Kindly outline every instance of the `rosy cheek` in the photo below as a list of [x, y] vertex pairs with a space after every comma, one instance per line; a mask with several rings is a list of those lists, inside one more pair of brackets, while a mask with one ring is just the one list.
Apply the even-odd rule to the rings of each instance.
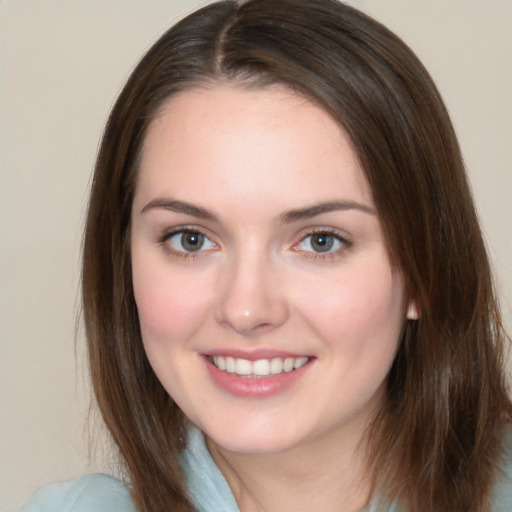
[[169, 271], [163, 272], [152, 272], [147, 270], [134, 275], [134, 292], [143, 336], [159, 339], [163, 342], [175, 338], [181, 338], [201, 323], [200, 317], [203, 317], [206, 306], [196, 286], [188, 279], [184, 279], [179, 276], [173, 276]]
[[399, 279], [386, 269], [379, 268], [378, 263], [373, 271], [368, 271], [368, 267], [361, 272], [355, 270], [348, 275], [328, 283], [324, 283], [324, 287], [317, 287], [318, 293], [314, 295], [310, 295], [308, 300], [310, 311], [315, 313], [317, 319], [323, 318], [322, 325], [332, 331], [332, 335], [339, 339], [352, 340], [357, 344], [364, 339], [371, 339], [388, 334], [393, 337], [397, 328], [396, 321], [400, 314], [402, 303], [401, 285]]

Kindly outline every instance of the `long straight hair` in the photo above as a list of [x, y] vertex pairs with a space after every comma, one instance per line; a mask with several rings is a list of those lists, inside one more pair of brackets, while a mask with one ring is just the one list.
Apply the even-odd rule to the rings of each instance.
[[322, 107], [348, 132], [371, 188], [392, 262], [404, 278], [407, 298], [416, 302], [420, 319], [405, 323], [396, 359], [389, 375], [385, 401], [366, 433], [366, 461], [375, 496], [388, 503], [394, 501], [409, 512], [489, 512], [490, 496], [500, 469], [503, 430], [512, 416], [504, 374], [503, 349], [506, 338], [500, 319], [487, 256], [453, 127], [434, 83], [412, 51], [389, 30], [357, 10], [333, 0], [251, 0], [239, 3], [230, 0], [214, 3], [190, 15], [164, 34], [136, 67], [112, 110], [97, 158], [85, 231], [82, 275], [84, 316], [94, 392], [105, 422], [119, 450], [128, 473], [134, 501], [142, 512], [192, 511], [178, 458], [186, 443], [186, 419], [158, 381], [144, 354], [131, 278], [130, 245], [130, 219], [141, 148], [148, 127], [168, 99], [181, 90], [219, 83], [260, 88], [280, 83]]

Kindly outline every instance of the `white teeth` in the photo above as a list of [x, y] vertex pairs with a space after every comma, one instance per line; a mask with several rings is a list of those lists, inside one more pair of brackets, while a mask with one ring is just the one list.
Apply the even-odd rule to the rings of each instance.
[[253, 373], [252, 370], [252, 362], [244, 359], [236, 359], [235, 368], [235, 373], [241, 375], [250, 375]]
[[297, 369], [304, 365], [308, 360], [308, 358], [306, 357], [301, 357], [303, 358], [299, 358], [294, 361], [294, 369]]
[[304, 365], [309, 359], [308, 357], [292, 358], [289, 357], [284, 359], [280, 358], [267, 359], [263, 359], [252, 361], [230, 357], [218, 356], [214, 356], [211, 360], [218, 369], [243, 376], [252, 376], [250, 375], [265, 377], [271, 375], [277, 375], [285, 372], [287, 373], [297, 369]]
[[273, 374], [279, 374], [283, 372], [283, 361], [279, 358], [275, 358], [271, 360], [270, 365], [270, 372]]
[[226, 357], [225, 361], [226, 365], [226, 371], [230, 373], [235, 373], [236, 363], [235, 364], [235, 359], [231, 357]]
[[262, 376], [268, 376], [270, 373], [270, 365], [269, 361], [265, 359], [260, 359], [262, 360], [258, 360], [253, 363], [253, 372], [255, 375]]
[[293, 370], [294, 368], [294, 359], [290, 358], [286, 358], [283, 365], [283, 368], [285, 372], [289, 372]]
[[221, 357], [218, 356], [214, 357], [214, 364], [221, 370], [226, 370], [226, 362], [224, 357]]

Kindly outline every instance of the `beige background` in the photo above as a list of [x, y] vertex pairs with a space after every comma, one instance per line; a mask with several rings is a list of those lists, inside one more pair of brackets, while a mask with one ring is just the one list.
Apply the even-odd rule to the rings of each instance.
[[[0, 238], [0, 511], [16, 510], [35, 488], [51, 480], [66, 479], [97, 468], [110, 469], [105, 463], [89, 464], [86, 428], [87, 403], [80, 332], [75, 354], [75, 319], [78, 307], [78, 265], [82, 223], [89, 179], [102, 127], [112, 103], [135, 61], [171, 22], [201, 3], [193, 0], [137, 1], [42, 1], [13, 0], [0, 3]], [[512, 2], [505, 0], [367, 0], [351, 2], [384, 22], [402, 36], [424, 61], [438, 83], [456, 125], [474, 189], [477, 203], [500, 281], [509, 327], [511, 323], [512, 271], [512, 99]]]

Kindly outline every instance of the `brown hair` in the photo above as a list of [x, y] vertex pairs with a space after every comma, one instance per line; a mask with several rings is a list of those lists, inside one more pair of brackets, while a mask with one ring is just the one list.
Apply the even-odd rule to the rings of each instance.
[[166, 99], [181, 90], [200, 85], [227, 81], [254, 88], [279, 83], [321, 105], [349, 133], [369, 182], [386, 235], [392, 260], [403, 276], [408, 297], [415, 301], [420, 313], [419, 321], [407, 321], [398, 353], [389, 376], [386, 402], [368, 431], [367, 465], [376, 493], [385, 501], [396, 500], [406, 511], [490, 511], [490, 494], [500, 468], [502, 432], [512, 415], [504, 377], [502, 352], [505, 339], [493, 290], [488, 260], [454, 131], [442, 101], [428, 73], [408, 47], [383, 26], [353, 8], [331, 0], [250, 0], [241, 4], [230, 0], [215, 3], [194, 13], [164, 34], [137, 66], [113, 108], [98, 155], [89, 205], [83, 255], [83, 305], [92, 379], [99, 407], [128, 470], [135, 502], [142, 512], [192, 511], [177, 459], [187, 440], [184, 416], [157, 380], [144, 354], [132, 288], [130, 257], [130, 218], [138, 163], [145, 132]]

